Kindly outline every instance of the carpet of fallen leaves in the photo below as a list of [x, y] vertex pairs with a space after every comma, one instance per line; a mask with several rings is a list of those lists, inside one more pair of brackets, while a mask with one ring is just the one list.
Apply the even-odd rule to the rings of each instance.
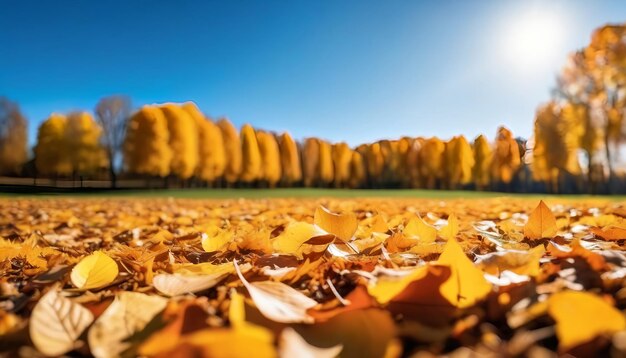
[[385, 357], [445, 355], [546, 356], [569, 353], [578, 356], [626, 356], [626, 254], [626, 207], [624, 203], [589, 199], [582, 200], [488, 199], [475, 200], [361, 199], [184, 200], [178, 199], [3, 199], [0, 203], [0, 352], [7, 356], [56, 356], [271, 357]]

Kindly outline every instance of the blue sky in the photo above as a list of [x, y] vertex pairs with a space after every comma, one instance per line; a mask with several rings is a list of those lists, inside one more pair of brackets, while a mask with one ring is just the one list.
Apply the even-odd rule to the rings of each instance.
[[100, 97], [118, 93], [130, 95], [135, 106], [150, 103], [194, 100], [207, 115], [229, 117], [237, 126], [247, 122], [257, 127], [279, 131], [288, 130], [297, 138], [316, 136], [352, 144], [405, 135], [449, 137], [458, 133], [471, 137], [484, 132], [492, 139], [499, 124], [507, 125], [518, 135], [529, 137], [536, 106], [549, 98], [555, 76], [569, 52], [586, 44], [593, 29], [607, 22], [626, 22], [626, 1], [510, 1], [369, 1], [365, 0], [309, 1], [61, 1], [0, 0], [0, 94], [19, 102], [30, 121], [31, 144], [40, 122], [50, 113], [93, 108]]

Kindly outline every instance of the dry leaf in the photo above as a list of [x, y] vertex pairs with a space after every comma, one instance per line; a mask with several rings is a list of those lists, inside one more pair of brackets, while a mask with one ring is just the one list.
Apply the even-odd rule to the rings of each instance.
[[529, 216], [528, 221], [524, 227], [524, 236], [529, 239], [534, 240], [538, 240], [544, 238], [552, 238], [556, 235], [557, 231], [556, 218], [552, 212], [542, 200]]
[[80, 289], [90, 289], [103, 287], [113, 282], [116, 278], [118, 274], [118, 267], [115, 261], [101, 251], [97, 251], [92, 254], [83, 258], [72, 270], [70, 277], [73, 285]]
[[32, 313], [29, 324], [30, 338], [37, 349], [42, 353], [49, 356], [60, 356], [76, 348], [76, 342], [84, 330], [93, 322], [94, 318], [91, 312], [87, 309], [65, 297], [56, 289], [54, 288], [49, 291], [39, 300]]
[[559, 350], [565, 352], [575, 347], [588, 342], [600, 335], [607, 334], [609, 335], [626, 329], [626, 319], [623, 313], [599, 297], [591, 293], [587, 292], [564, 291], [552, 294], [548, 300], [548, 313], [557, 321], [556, 331], [559, 342]]
[[356, 217], [353, 213], [337, 214], [331, 212], [323, 206], [318, 206], [315, 212], [314, 219], [314, 224], [327, 232], [336, 236], [343, 241], [349, 241], [357, 230], [358, 223]]
[[288, 327], [283, 330], [279, 339], [279, 356], [285, 358], [295, 357], [304, 358], [332, 358], [337, 357], [343, 348], [343, 345], [339, 344], [329, 348], [321, 348], [311, 345], [303, 338], [291, 327]]
[[411, 217], [402, 232], [405, 236], [414, 237], [418, 237], [421, 243], [431, 243], [435, 241], [437, 236], [437, 229], [434, 227], [425, 223], [421, 217]]
[[255, 282], [251, 283], [247, 281], [241, 272], [236, 262], [235, 267], [240, 279], [246, 288], [259, 311], [266, 317], [274, 321], [284, 323], [312, 323], [314, 319], [305, 312], [316, 305], [317, 302], [297, 291], [291, 287], [280, 282], [268, 281]]
[[134, 334], [144, 329], [147, 324], [160, 312], [166, 307], [167, 300], [159, 296], [150, 296], [145, 294], [134, 292], [120, 292], [105, 311], [95, 322], [88, 332], [88, 340], [91, 352], [96, 357], [117, 357], [131, 345], [125, 340]]
[[459, 225], [458, 220], [454, 214], [451, 214], [448, 218], [447, 222], [448, 221], [447, 225], [440, 229], [440, 236], [446, 240], [455, 239], [459, 231]]

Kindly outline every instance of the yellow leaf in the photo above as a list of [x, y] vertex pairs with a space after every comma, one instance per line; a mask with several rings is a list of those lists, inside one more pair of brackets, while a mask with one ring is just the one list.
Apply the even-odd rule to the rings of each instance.
[[349, 241], [357, 230], [358, 224], [356, 217], [353, 213], [337, 214], [331, 212], [323, 206], [318, 206], [314, 216], [314, 224], [327, 232], [336, 236], [343, 241]]
[[458, 220], [454, 214], [451, 214], [448, 218], [448, 224], [440, 230], [440, 236], [445, 239], [448, 240], [455, 239], [459, 231], [459, 227]]
[[554, 215], [544, 202], [540, 201], [538, 205], [529, 216], [528, 221], [524, 227], [524, 236], [529, 239], [534, 240], [538, 240], [544, 238], [551, 238], [556, 235], [557, 231], [556, 219]]
[[72, 270], [70, 278], [75, 287], [82, 289], [91, 289], [105, 286], [113, 282], [116, 278], [118, 274], [118, 267], [115, 261], [101, 251], [97, 251], [92, 254], [83, 258]]
[[386, 304], [403, 291], [408, 285], [425, 277], [428, 272], [428, 266], [424, 266], [413, 270], [403, 270], [387, 271], [392, 274], [385, 275], [378, 277], [375, 283], [368, 286], [368, 293], [372, 296], [381, 304]]
[[436, 240], [437, 232], [436, 228], [432, 226], [427, 224], [419, 217], [411, 217], [406, 225], [403, 230], [403, 235], [408, 236], [419, 237], [421, 243], [431, 243]]
[[201, 240], [202, 248], [207, 252], [213, 252], [222, 250], [228, 243], [232, 241], [233, 235], [230, 231], [224, 230], [217, 228], [213, 229], [202, 236], [202, 242]]
[[190, 264], [177, 266], [173, 274], [162, 273], [153, 277], [153, 286], [161, 293], [168, 296], [175, 296], [202, 291], [212, 287], [218, 284], [228, 275], [234, 271], [233, 263], [227, 263], [219, 265], [214, 265], [210, 263], [204, 263], [200, 264]]
[[599, 297], [594, 294], [586, 292], [568, 291], [563, 291], [552, 295], [548, 300], [548, 312], [556, 320], [556, 333], [559, 340], [559, 350], [565, 351], [590, 341], [599, 336], [605, 334], [609, 335], [626, 329], [626, 319], [623, 313]]
[[49, 291], [39, 300], [32, 313], [29, 324], [30, 338], [37, 349], [42, 353], [49, 356], [60, 356], [75, 348], [76, 341], [87, 327], [92, 323], [94, 318], [91, 312], [87, 309], [65, 297], [61, 296], [59, 291], [53, 288]]
[[599, 237], [605, 240], [613, 241], [622, 240], [626, 239], [626, 228], [615, 226], [609, 226], [601, 229], [594, 227], [589, 229], [594, 235]]
[[455, 238], [451, 238], [447, 243], [437, 263], [449, 266], [451, 270], [451, 277], [441, 286], [441, 294], [457, 307], [462, 308], [471, 306], [485, 297], [491, 290], [491, 284], [485, 279], [482, 271], [476, 267], [472, 261], [467, 257]]
[[272, 243], [275, 251], [280, 253], [293, 254], [301, 258], [302, 254], [301, 247], [306, 241], [314, 237], [325, 235], [327, 233], [314, 225], [304, 222], [294, 222], [289, 224], [281, 234], [274, 239]]
[[150, 296], [142, 293], [125, 291], [119, 293], [113, 302], [96, 321], [89, 331], [88, 336], [89, 346], [92, 354], [97, 358], [104, 357], [116, 357], [132, 345], [126, 340], [134, 334], [143, 330], [146, 326], [158, 313], [164, 309], [167, 303], [166, 299], [160, 296]]
[[338, 344], [332, 347], [324, 348], [317, 347], [310, 344], [291, 327], [286, 327], [281, 333], [279, 344], [280, 352], [280, 357], [294, 357], [317, 358], [332, 358], [337, 357], [343, 348], [343, 344]]

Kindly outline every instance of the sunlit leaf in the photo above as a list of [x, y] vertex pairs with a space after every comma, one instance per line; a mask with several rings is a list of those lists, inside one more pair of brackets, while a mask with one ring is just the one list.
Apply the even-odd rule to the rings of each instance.
[[90, 289], [103, 287], [113, 282], [116, 278], [118, 274], [118, 267], [116, 262], [106, 254], [100, 251], [97, 251], [92, 254], [84, 258], [72, 269], [70, 277], [73, 284], [80, 289]]
[[358, 223], [356, 217], [353, 213], [336, 214], [331, 212], [323, 206], [318, 206], [315, 212], [314, 219], [314, 224], [327, 232], [332, 234], [344, 241], [349, 241], [352, 237], [357, 229]]
[[555, 236], [557, 232], [556, 218], [552, 212], [542, 200], [529, 216], [528, 221], [524, 227], [524, 236], [529, 239], [534, 240], [538, 240], [544, 238], [551, 238]]

